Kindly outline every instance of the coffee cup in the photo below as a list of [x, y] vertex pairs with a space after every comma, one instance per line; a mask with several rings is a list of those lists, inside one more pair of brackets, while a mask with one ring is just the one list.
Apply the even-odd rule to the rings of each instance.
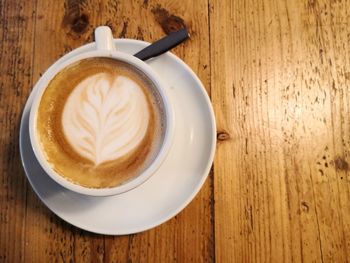
[[95, 30], [96, 49], [73, 56], [60, 63], [55, 63], [44, 73], [35, 86], [35, 94], [30, 112], [29, 129], [31, 144], [36, 157], [41, 166], [50, 177], [59, 184], [72, 191], [82, 194], [94, 196], [104, 196], [120, 194], [139, 186], [152, 176], [159, 168], [170, 150], [174, 129], [174, 114], [168, 89], [154, 70], [146, 63], [133, 56], [116, 50], [113, 41], [112, 33], [109, 27], [102, 26]]

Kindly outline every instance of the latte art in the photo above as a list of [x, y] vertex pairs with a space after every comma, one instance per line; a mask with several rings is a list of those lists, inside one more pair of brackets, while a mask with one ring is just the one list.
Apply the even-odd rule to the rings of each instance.
[[146, 98], [140, 86], [132, 80], [123, 76], [112, 76], [106, 73], [98, 73], [85, 79], [77, 85], [69, 96], [63, 109], [62, 120], [62, 125], [65, 137], [72, 147], [77, 153], [93, 162], [96, 166], [102, 163], [117, 159], [125, 155], [134, 149], [140, 144], [146, 133], [149, 119], [148, 107]]
[[48, 163], [57, 174], [78, 185], [91, 188], [107, 188], [123, 184], [136, 177], [148, 168], [156, 158], [162, 146], [165, 134], [164, 124], [165, 120], [164, 104], [155, 84], [142, 72], [130, 64], [110, 58], [98, 57], [85, 59], [68, 66], [59, 72], [50, 82], [41, 98], [37, 114], [36, 131], [42, 152]]

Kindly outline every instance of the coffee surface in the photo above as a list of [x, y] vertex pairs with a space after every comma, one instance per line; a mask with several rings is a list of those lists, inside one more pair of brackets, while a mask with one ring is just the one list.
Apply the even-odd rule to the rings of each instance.
[[153, 84], [144, 74], [134, 67], [123, 62], [108, 58], [88, 58], [67, 67], [58, 73], [49, 84], [42, 96], [37, 114], [36, 127], [41, 149], [48, 162], [57, 173], [76, 184], [91, 188], [103, 188], [116, 186], [122, 184], [138, 175], [150, 165], [155, 158], [160, 148], [164, 138], [164, 107], [159, 94]]

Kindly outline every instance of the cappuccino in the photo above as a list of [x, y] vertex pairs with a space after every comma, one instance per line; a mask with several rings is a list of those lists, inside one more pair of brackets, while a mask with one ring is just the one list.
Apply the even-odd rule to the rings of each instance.
[[151, 80], [143, 73], [133, 66], [121, 61], [109, 58], [98, 57], [85, 59], [75, 63], [63, 69], [51, 80], [42, 96], [37, 113], [36, 124], [36, 133], [42, 152], [52, 169], [61, 176], [76, 184], [90, 188], [108, 188], [123, 184], [143, 172], [157, 156], [163, 142], [165, 133], [165, 118], [164, 105], [160, 95]]

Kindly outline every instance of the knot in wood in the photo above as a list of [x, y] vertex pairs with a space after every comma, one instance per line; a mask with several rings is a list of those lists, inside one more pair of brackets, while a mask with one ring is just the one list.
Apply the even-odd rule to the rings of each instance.
[[165, 33], [168, 34], [179, 30], [182, 28], [187, 28], [184, 21], [181, 17], [172, 14], [171, 15], [169, 11], [163, 8], [159, 5], [156, 6], [156, 7], [152, 9], [152, 13], [154, 14], [156, 20], [160, 25]]
[[71, 24], [71, 30], [75, 32], [76, 33], [81, 33], [85, 32], [89, 24], [89, 19], [87, 15], [85, 14], [83, 14], [79, 16], [75, 18], [74, 18]]
[[230, 139], [230, 134], [227, 132], [223, 130], [222, 131], [218, 131], [217, 134], [217, 140], [220, 141], [225, 141]]

